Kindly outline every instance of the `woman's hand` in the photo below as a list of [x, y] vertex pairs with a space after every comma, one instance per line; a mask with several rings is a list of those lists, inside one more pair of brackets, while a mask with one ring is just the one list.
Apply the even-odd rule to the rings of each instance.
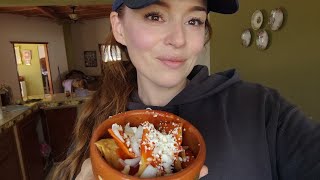
[[201, 168], [199, 178], [200, 179], [208, 174], [208, 169], [206, 165], [205, 165]]
[[89, 158], [85, 160], [82, 165], [80, 173], [77, 175], [76, 180], [93, 180], [95, 179], [93, 174], [91, 160], [90, 158]]
[[[94, 180], [94, 176], [92, 170], [91, 159], [89, 158], [85, 160], [82, 165], [80, 173], [77, 175], [76, 180]], [[207, 166], [204, 165], [201, 170], [200, 173], [199, 178], [201, 178], [207, 175], [208, 174], [208, 170]]]

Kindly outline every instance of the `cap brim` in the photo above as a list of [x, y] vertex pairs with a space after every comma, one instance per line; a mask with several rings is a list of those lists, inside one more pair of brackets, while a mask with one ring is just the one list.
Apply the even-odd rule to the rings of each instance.
[[[210, 11], [219, 13], [224, 14], [232, 14], [238, 11], [239, 7], [238, 0], [208, 0], [207, 2], [208, 12], [210, 12]], [[132, 9], [136, 9], [143, 8], [149, 5], [158, 1], [160, 0], [143, 0], [145, 1], [137, 0], [125, 0], [123, 1], [125, 5]]]
[[207, 6], [209, 11], [215, 12], [223, 14], [232, 14], [238, 11], [239, 7], [238, 0], [208, 0], [208, 4]]
[[145, 1], [139, 0], [124, 0], [124, 4], [128, 7], [132, 9], [136, 9], [143, 8], [147, 6], [151, 5], [151, 4], [156, 2], [160, 0], [143, 0]]

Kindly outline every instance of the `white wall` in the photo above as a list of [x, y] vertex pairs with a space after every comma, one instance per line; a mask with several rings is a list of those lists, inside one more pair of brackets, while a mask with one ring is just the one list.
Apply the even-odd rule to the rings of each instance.
[[4, 83], [8, 85], [12, 88], [14, 97], [16, 99], [20, 98], [20, 92], [16, 66], [15, 61], [13, 46], [9, 41], [32, 42], [48, 42], [48, 51], [54, 90], [55, 93], [60, 92], [60, 82], [58, 74], [58, 66], [60, 67], [60, 71], [64, 73], [68, 71], [68, 67], [67, 63], [64, 39], [62, 25], [59, 25], [46, 18], [28, 18], [23, 16], [6, 14], [0, 14], [0, 23], [1, 21], [0, 35], [0, 83]]
[[[84, 74], [97, 76], [101, 74], [101, 66], [100, 61], [101, 59], [98, 44], [103, 44], [110, 30], [110, 23], [108, 18], [101, 19], [88, 20], [77, 23], [71, 25], [72, 44], [73, 58], [72, 62], [73, 66], [69, 69], [76, 69], [84, 72]], [[98, 67], [85, 67], [84, 62], [84, 51], [96, 51], [98, 64]]]

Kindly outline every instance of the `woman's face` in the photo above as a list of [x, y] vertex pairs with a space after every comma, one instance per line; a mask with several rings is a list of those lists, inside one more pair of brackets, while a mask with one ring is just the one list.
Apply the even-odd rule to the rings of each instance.
[[171, 88], [185, 82], [186, 78], [196, 63], [198, 57], [203, 49], [205, 41], [205, 22], [207, 17], [206, 6], [203, 0], [162, 0], [156, 3], [141, 9], [132, 9], [125, 7], [123, 16], [119, 21], [118, 30], [122, 36], [116, 38], [118, 42], [126, 46], [131, 60], [137, 70], [138, 80], [139, 84], [142, 82], [150, 83], [157, 86], [167, 88]]

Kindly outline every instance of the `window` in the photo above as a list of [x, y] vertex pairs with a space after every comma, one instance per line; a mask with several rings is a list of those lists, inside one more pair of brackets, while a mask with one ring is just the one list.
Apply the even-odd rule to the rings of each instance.
[[121, 60], [121, 51], [119, 47], [118, 46], [104, 45], [100, 45], [100, 50], [103, 63], [104, 62], [113, 61], [117, 61]]

